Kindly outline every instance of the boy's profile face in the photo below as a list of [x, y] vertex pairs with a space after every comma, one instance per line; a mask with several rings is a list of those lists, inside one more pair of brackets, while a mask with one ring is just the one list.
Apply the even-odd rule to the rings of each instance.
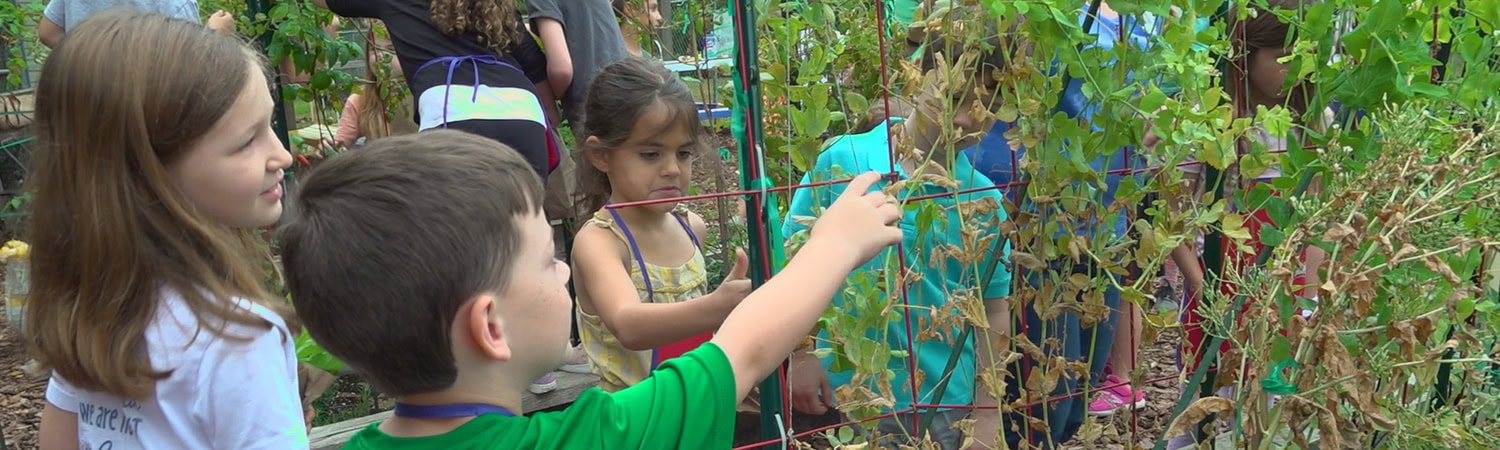
[[570, 269], [567, 264], [557, 259], [553, 243], [553, 230], [541, 210], [515, 217], [516, 225], [520, 235], [520, 247], [515, 255], [507, 288], [498, 295], [498, 301], [505, 339], [509, 344], [515, 362], [537, 371], [529, 380], [542, 375], [561, 364], [569, 347], [571, 302], [565, 286], [570, 276]]
[[945, 83], [937, 69], [924, 75], [922, 88], [916, 100], [916, 125], [912, 136], [917, 147], [931, 154], [944, 155], [973, 146], [994, 123], [994, 111], [1000, 107], [998, 87], [987, 85], [976, 89], [977, 80], [971, 75], [967, 76], [951, 75]]

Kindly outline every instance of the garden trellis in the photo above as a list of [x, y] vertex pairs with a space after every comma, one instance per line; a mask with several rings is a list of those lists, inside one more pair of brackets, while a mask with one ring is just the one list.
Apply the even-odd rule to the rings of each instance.
[[[1266, 303], [1282, 303], [1278, 309], [1287, 309], [1289, 287], [1284, 284], [1267, 287], [1260, 269], [1253, 270], [1261, 280], [1239, 279], [1247, 274], [1225, 274], [1219, 235], [1229, 234], [1232, 242], [1241, 241], [1245, 217], [1234, 211], [1234, 206], [1258, 205], [1272, 209], [1280, 220], [1270, 236], [1261, 238], [1268, 248], [1257, 256], [1255, 267], [1283, 267], [1290, 256], [1277, 250], [1279, 244], [1288, 244], [1288, 236], [1300, 233], [1301, 244], [1330, 244], [1311, 228], [1331, 226], [1324, 218], [1308, 217], [1319, 195], [1324, 200], [1335, 198], [1334, 192], [1307, 193], [1315, 177], [1328, 177], [1338, 162], [1357, 166], [1379, 162], [1383, 143], [1379, 142], [1378, 125], [1402, 123], [1411, 119], [1391, 110], [1393, 104], [1442, 111], [1445, 118], [1462, 123], [1487, 121], [1494, 105], [1482, 93], [1494, 93], [1499, 85], [1493, 76], [1495, 39], [1492, 34], [1497, 20], [1494, 7], [1458, 2], [1434, 2], [1411, 4], [1389, 0], [1327, 2], [1286, 19], [1293, 22], [1305, 35], [1289, 45], [1295, 52], [1294, 73], [1324, 83], [1313, 103], [1318, 109], [1336, 100], [1342, 104], [1339, 133], [1314, 134], [1285, 155], [1269, 155], [1288, 166], [1287, 175], [1276, 185], [1291, 197], [1312, 202], [1299, 203], [1268, 195], [1264, 190], [1240, 189], [1225, 179], [1226, 170], [1242, 165], [1264, 165], [1268, 156], [1250, 151], [1237, 155], [1234, 142], [1251, 120], [1231, 121], [1226, 114], [1245, 101], [1241, 87], [1229, 85], [1218, 76], [1225, 72], [1226, 19], [1232, 14], [1245, 17], [1247, 6], [1258, 2], [1180, 2], [1174, 10], [1168, 2], [1111, 2], [1120, 15], [1137, 17], [1146, 12], [1173, 19], [1150, 38], [1150, 48], [1131, 48], [1125, 27], [1118, 27], [1123, 50], [1111, 52], [1086, 49], [1085, 43], [1095, 37], [1087, 33], [1102, 2], [1079, 3], [1059, 1], [1007, 2], [979, 1], [994, 13], [1028, 17], [1030, 23], [1023, 27], [1031, 37], [1053, 38], [1045, 47], [1063, 50], [1034, 54], [1062, 70], [1033, 70], [1034, 90], [1011, 92], [1018, 104], [1000, 112], [1005, 120], [1027, 126], [1025, 116], [1057, 108], [1062, 91], [1075, 77], [1084, 79], [1085, 98], [1103, 106], [1090, 119], [1110, 130], [1127, 129], [1110, 138], [1057, 125], [1044, 119], [1031, 122], [1045, 133], [1027, 129], [1008, 138], [1045, 149], [1049, 145], [1083, 153], [1082, 161], [1109, 154], [1115, 149], [1137, 149], [1146, 129], [1167, 135], [1167, 149], [1150, 156], [1156, 158], [1150, 164], [1134, 165], [1121, 169], [1068, 170], [1069, 161], [1036, 157], [1022, 174], [1027, 179], [996, 187], [1007, 191], [1011, 209], [1026, 203], [1028, 196], [1054, 197], [1073, 185], [1058, 182], [1058, 171], [1062, 178], [1098, 178], [1110, 175], [1162, 174], [1162, 169], [1189, 164], [1202, 164], [1209, 188], [1200, 208], [1187, 211], [1170, 211], [1169, 207], [1158, 202], [1146, 216], [1132, 217], [1132, 231], [1151, 235], [1129, 240], [1138, 247], [1143, 240], [1179, 241], [1192, 232], [1207, 234], [1203, 254], [1209, 275], [1208, 287], [1220, 282], [1259, 283]], [[727, 3], [734, 20], [736, 50], [732, 78], [734, 113], [730, 125], [738, 144], [742, 191], [702, 195], [693, 198], [743, 196], [746, 202], [754, 283], [760, 284], [781, 260], [777, 252], [784, 240], [795, 240], [795, 236], [776, 236], [774, 232], [782, 213], [774, 196], [788, 195], [791, 190], [814, 185], [794, 185], [795, 174], [806, 168], [819, 150], [817, 142], [848, 127], [864, 106], [876, 101], [889, 105], [892, 94], [901, 95], [903, 72], [900, 58], [892, 58], [885, 8], [869, 8], [862, 14], [841, 1], [775, 3], [733, 0]], [[1459, 364], [1470, 373], [1491, 361], [1493, 334], [1481, 328], [1487, 319], [1471, 305], [1494, 303], [1493, 293], [1469, 292], [1472, 297], [1460, 300], [1454, 316], [1445, 320], [1449, 335], [1466, 333], [1486, 344], [1466, 348], [1472, 358], [1457, 358], [1462, 352], [1447, 347], [1440, 358], [1429, 358], [1425, 366], [1408, 361], [1395, 366], [1433, 368], [1445, 375], [1436, 378], [1429, 372], [1408, 372], [1432, 382], [1428, 388], [1405, 386], [1395, 403], [1407, 403], [1429, 391], [1441, 391], [1443, 399], [1452, 397], [1449, 377]], [[786, 385], [784, 370], [766, 381], [762, 391], [764, 441], [756, 446], [783, 446], [787, 437], [807, 437], [826, 430], [790, 430], [789, 409], [781, 387]], [[1186, 396], [1176, 404], [1171, 416], [1206, 424], [1211, 412], [1228, 413], [1235, 420], [1234, 439], [1247, 437], [1264, 446], [1280, 433], [1278, 439], [1306, 439], [1305, 435], [1288, 438], [1284, 429], [1303, 430], [1308, 423], [1258, 423], [1262, 430], [1244, 430], [1245, 408], [1218, 410], [1204, 409], [1212, 404], [1193, 405]], [[1278, 345], [1302, 349], [1299, 354], [1284, 354], [1274, 358], [1262, 352], [1260, 361], [1250, 361], [1260, 372], [1255, 379], [1283, 396], [1296, 394], [1295, 382], [1283, 380], [1284, 369], [1297, 367], [1295, 356], [1305, 357], [1320, 351], [1330, 351], [1329, 346], [1310, 351], [1311, 345], [1296, 345], [1284, 339], [1263, 344], [1272, 353], [1291, 353]], [[1470, 239], [1464, 253], [1448, 260], [1421, 262], [1428, 267], [1456, 266], [1479, 279], [1478, 264], [1471, 262], [1487, 248], [1494, 249], [1494, 227], [1472, 226], [1455, 232], [1454, 239]], [[851, 50], [861, 40], [876, 43], [875, 51], [860, 54], [854, 76], [878, 79], [876, 86], [865, 90], [878, 92], [880, 97], [870, 101], [858, 87], [826, 80], [843, 75], [830, 62], [845, 55], [828, 55], [840, 46]], [[1496, 219], [1494, 206], [1483, 203], [1494, 195], [1479, 194], [1450, 205], [1453, 212], [1469, 217], [1468, 223], [1478, 224]], [[1185, 374], [1186, 392], [1201, 392], [1205, 397], [1213, 391], [1211, 371], [1218, 353], [1210, 351], [1192, 373]], [[1315, 424], [1327, 432], [1351, 428], [1371, 445], [1389, 443], [1390, 429], [1362, 424], [1342, 424], [1328, 421]], [[1483, 398], [1493, 395], [1493, 386], [1469, 391], [1475, 408], [1462, 413], [1477, 430], [1490, 425], [1478, 418], [1495, 407]], [[1249, 294], [1213, 299], [1219, 322], [1233, 324]], [[1403, 318], [1388, 313], [1383, 317], [1361, 317], [1394, 328], [1437, 322], [1432, 315]], [[1253, 124], [1280, 130], [1289, 129], [1290, 117], [1285, 109], [1277, 108], [1259, 115]], [[1028, 406], [1085, 394], [1086, 388], [1057, 395], [1051, 392], [1002, 407], [1022, 411]], [[1493, 138], [1480, 132], [1473, 139], [1487, 143], [1468, 146], [1483, 167], [1494, 171], [1493, 149], [1476, 151], [1476, 146], [1493, 146]], [[1374, 367], [1366, 366], [1363, 373], [1343, 373], [1303, 391], [1316, 391], [1339, 385], [1344, 378], [1371, 379]], [[1337, 404], [1338, 396], [1330, 408], [1350, 408], [1354, 413], [1380, 417], [1382, 413], [1366, 403], [1346, 398], [1348, 404]], [[1137, 250], [1126, 257], [1147, 261], [1131, 269], [1151, 274], [1162, 259], [1161, 255], [1142, 255]], [[1407, 342], [1401, 337], [1370, 342], [1378, 347], [1398, 345], [1453, 347], [1445, 342]], [[1129, 187], [1138, 195], [1145, 191], [1171, 191], [1171, 181], [1158, 184], [1149, 181]], [[1026, 256], [1015, 261], [1018, 271], [1029, 270], [1027, 256], [1057, 257], [1029, 247], [1020, 247]], [[1433, 59], [1440, 48], [1464, 48], [1457, 63]], [[1458, 191], [1493, 185], [1493, 176], [1478, 177], [1451, 190]], [[1214, 335], [1206, 348], [1217, 348], [1220, 341], [1244, 339], [1228, 333], [1234, 328], [1227, 326]], [[1359, 149], [1342, 155], [1343, 160], [1326, 157], [1320, 149], [1332, 145]], [[1144, 298], [1138, 277], [1133, 286], [1123, 286], [1127, 299], [1137, 303]], [[1047, 179], [1056, 190], [1034, 188], [1034, 175]], [[1378, 96], [1358, 88], [1363, 82], [1385, 90]], [[1077, 26], [1072, 10], [1086, 10], [1083, 26]], [[1431, 195], [1420, 191], [1433, 186], [1412, 186], [1409, 195]], [[962, 405], [917, 405], [911, 411], [934, 407], [966, 407]], [[1439, 289], [1449, 293], [1463, 291], [1465, 287], [1448, 285]], [[1201, 19], [1210, 22], [1199, 30], [1187, 25]], [[1342, 301], [1325, 298], [1325, 312]], [[1223, 364], [1246, 365], [1246, 355]], [[1307, 325], [1334, 314], [1319, 312]], [[1149, 380], [1135, 380], [1137, 386], [1178, 376]], [[828, 7], [839, 12], [836, 19], [820, 9]], [[1198, 156], [1201, 163], [1185, 162], [1187, 154]], [[828, 33], [819, 25], [853, 33]], [[923, 197], [903, 199], [909, 205], [919, 204]], [[1359, 251], [1369, 257], [1375, 253], [1368, 245]], [[1440, 397], [1425, 400], [1453, 407]], [[1015, 240], [1021, 245], [1037, 242], [1037, 238]], [[1201, 52], [1186, 49], [1206, 41]], [[1440, 69], [1461, 70], [1447, 73], [1446, 78], [1439, 78]], [[1384, 384], [1400, 384], [1401, 380], [1382, 378]], [[1464, 436], [1481, 439], [1484, 433], [1477, 431]], [[1165, 437], [1155, 436], [1158, 448], [1165, 444]], [[1332, 267], [1329, 277], [1344, 282]], [[1169, 119], [1152, 110], [1172, 111]], [[1375, 122], [1354, 110], [1378, 116]], [[777, 169], [784, 169], [787, 175], [777, 180]], [[1223, 208], [1225, 200], [1233, 205], [1228, 213]], [[1417, 32], [1401, 31], [1409, 26], [1417, 26]], [[1432, 77], [1413, 78], [1408, 75], [1421, 73]], [[1107, 251], [1098, 243], [1090, 251]], [[1028, 162], [1023, 159], [1011, 167], [1021, 167]], [[1128, 72], [1137, 76], [1125, 84]], [[849, 25], [862, 20], [874, 24]], [[1026, 333], [1023, 321], [1017, 333]], [[967, 327], [958, 340], [969, 336]], [[1113, 59], [1115, 66], [1099, 63]], [[1313, 61], [1334, 61], [1324, 66]], [[1113, 77], [1115, 84], [1100, 80]], [[859, 418], [869, 421], [881, 415]], [[879, 67], [873, 75], [866, 69]], [[1022, 381], [1028, 378], [1028, 372], [1022, 372]], [[1268, 320], [1262, 315], [1251, 320]], [[1093, 205], [1105, 209], [1114, 205]], [[1063, 136], [1040, 136], [1049, 133]], [[762, 95], [768, 89], [775, 93]], [[857, 32], [870, 32], [856, 37]]]

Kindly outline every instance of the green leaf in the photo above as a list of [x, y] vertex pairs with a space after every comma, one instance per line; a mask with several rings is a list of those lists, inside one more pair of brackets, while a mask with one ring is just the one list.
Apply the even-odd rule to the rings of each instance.
[[1217, 222], [1222, 216], [1226, 208], [1226, 203], [1223, 199], [1219, 199], [1205, 211], [1193, 219], [1192, 223], [1196, 226], [1205, 226]]
[[1154, 113], [1166, 102], [1167, 98], [1166, 94], [1159, 88], [1153, 87], [1149, 93], [1141, 98], [1139, 105], [1140, 109], [1146, 113]]
[[1198, 159], [1220, 170], [1224, 170], [1236, 160], [1236, 152], [1233, 138], [1226, 136], [1211, 140], [1202, 143], [1202, 146], [1197, 153]]
[[1237, 213], [1230, 213], [1223, 216], [1221, 220], [1221, 230], [1224, 235], [1231, 238], [1242, 241], [1252, 239], [1248, 229], [1244, 225], [1244, 217]]
[[295, 345], [298, 361], [312, 366], [330, 373], [336, 373], [345, 366], [344, 364], [317, 344], [304, 329], [302, 333], [295, 341]]
[[1459, 319], [1466, 319], [1476, 311], [1476, 303], [1474, 298], [1465, 296], [1456, 302], [1455, 309]]
[[1263, 105], [1257, 105], [1257, 110], [1255, 118], [1260, 121], [1268, 134], [1275, 137], [1283, 137], [1287, 136], [1292, 126], [1293, 121], [1289, 110], [1280, 106], [1276, 106], [1268, 110]]
[[1264, 225], [1260, 230], [1260, 239], [1263, 244], [1267, 246], [1277, 246], [1284, 242], [1286, 238], [1286, 234], [1276, 227], [1268, 225]]
[[1486, 300], [1475, 305], [1475, 310], [1480, 312], [1489, 313], [1493, 313], [1500, 310], [1500, 303], [1490, 300]]
[[843, 426], [838, 428], [836, 432], [837, 440], [842, 444], [848, 444], [853, 442], [854, 438], [854, 432], [851, 426]]
[[1482, 1], [1472, 2], [1465, 2], [1467, 13], [1473, 17], [1480, 30], [1487, 34], [1495, 32], [1500, 26], [1500, 2], [1488, 1]]
[[1447, 97], [1450, 91], [1442, 87], [1423, 82], [1411, 85], [1412, 90], [1415, 94], [1432, 98], [1439, 99]]
[[870, 108], [870, 101], [862, 95], [856, 92], [849, 92], [844, 95], [844, 101], [848, 109], [848, 113], [857, 117], [863, 117]]
[[1269, 217], [1274, 224], [1281, 225], [1289, 225], [1293, 223], [1295, 211], [1291, 204], [1285, 198], [1277, 197], [1270, 197], [1263, 203], [1268, 212]]
[[1280, 361], [1288, 359], [1292, 357], [1290, 341], [1285, 337], [1280, 335], [1273, 335], [1271, 347], [1269, 353], [1269, 361]]
[[333, 83], [333, 77], [330, 71], [317, 71], [310, 80], [313, 89], [320, 90], [328, 89]]

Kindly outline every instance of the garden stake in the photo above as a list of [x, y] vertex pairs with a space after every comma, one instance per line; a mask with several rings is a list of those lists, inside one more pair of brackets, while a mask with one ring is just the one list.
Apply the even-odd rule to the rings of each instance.
[[[735, 98], [731, 121], [731, 130], [740, 154], [741, 186], [759, 185], [761, 179], [766, 177], [761, 159], [763, 155], [758, 141], [763, 132], [762, 122], [760, 82], [756, 36], [756, 10], [744, 4], [744, 0], [729, 0], [729, 7], [735, 31], [735, 54], [733, 83]], [[745, 208], [750, 266], [748, 273], [752, 289], [759, 288], [772, 273], [769, 245], [766, 241], [768, 221], [767, 206], [763, 195], [746, 195]], [[783, 414], [785, 407], [782, 392], [782, 379], [787, 367], [784, 359], [781, 367], [760, 384], [760, 404], [762, 439], [771, 440], [782, 436], [785, 430], [779, 430], [777, 417]], [[785, 450], [785, 442], [781, 442], [775, 448]]]

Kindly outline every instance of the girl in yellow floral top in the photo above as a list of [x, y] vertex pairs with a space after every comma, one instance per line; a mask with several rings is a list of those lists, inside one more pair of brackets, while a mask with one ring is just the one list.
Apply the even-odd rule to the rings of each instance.
[[[578, 323], [582, 346], [601, 381], [600, 387], [612, 392], [638, 383], [663, 361], [690, 350], [707, 341], [729, 313], [750, 291], [744, 253], [738, 253], [735, 266], [718, 289], [709, 292], [700, 238], [707, 230], [701, 218], [672, 201], [685, 193], [694, 157], [702, 152], [707, 135], [697, 117], [696, 106], [687, 87], [659, 63], [633, 57], [608, 66], [593, 80], [585, 105], [579, 172], [579, 189], [586, 197], [586, 207], [596, 212], [575, 237], [573, 254]], [[654, 201], [654, 204], [611, 209], [605, 205]]]

